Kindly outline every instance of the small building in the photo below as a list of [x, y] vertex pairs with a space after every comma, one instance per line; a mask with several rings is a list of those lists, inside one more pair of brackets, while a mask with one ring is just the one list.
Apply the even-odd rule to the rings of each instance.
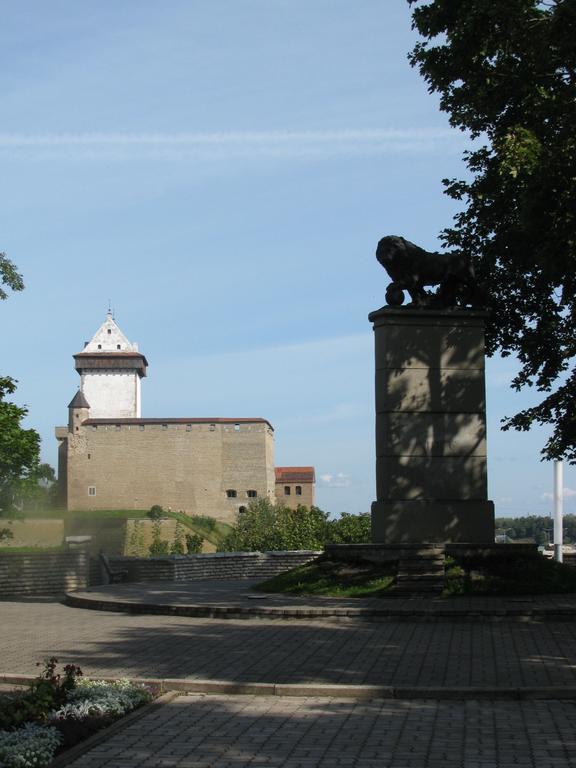
[[[148, 362], [137, 346], [125, 337], [109, 311], [105, 321], [81, 352], [74, 355], [75, 366], [80, 376], [80, 388], [68, 406], [69, 413], [68, 426], [55, 428], [59, 443], [59, 482], [62, 501], [69, 510], [148, 509], [155, 504], [191, 515], [204, 515], [233, 523], [253, 499], [263, 498], [281, 501], [294, 509], [298, 504], [311, 505], [314, 500], [314, 467], [274, 468], [274, 430], [269, 421], [261, 417], [203, 417], [147, 418], [141, 416], [141, 381], [147, 374]], [[279, 494], [278, 472], [286, 479]]]
[[315, 504], [315, 474], [314, 467], [308, 466], [303, 467], [276, 467], [275, 472], [275, 490], [276, 500], [280, 503], [292, 509], [296, 509], [298, 505], [309, 507]]

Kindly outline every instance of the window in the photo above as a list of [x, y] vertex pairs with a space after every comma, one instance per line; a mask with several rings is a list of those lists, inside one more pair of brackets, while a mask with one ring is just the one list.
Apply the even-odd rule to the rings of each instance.
[[240, 514], [245, 513], [247, 510], [248, 509], [244, 506], [240, 506], [238, 511], [239, 511]]
[[192, 427], [192, 425], [191, 424], [187, 424], [186, 427], [186, 431], [191, 431]]
[[210, 424], [210, 431], [215, 431], [215, 424]]
[[96, 431], [98, 427], [96, 426], [98, 425], [92, 425], [92, 430], [95, 431]]
[[107, 331], [108, 335], [111, 335], [112, 332], [110, 328], [108, 328]]
[[289, 496], [291, 493], [291, 487], [289, 486], [284, 486], [284, 494], [285, 496]]
[[299, 496], [303, 495], [302, 494], [302, 488], [300, 485], [296, 485], [295, 488], [295, 494]]
[[235, 425], [234, 423], [234, 430], [236, 431], [240, 431], [240, 424], [236, 423]]
[[79, 431], [79, 427], [77, 425], [75, 428], [76, 431]]
[[119, 344], [118, 343], [116, 347], [118, 349], [116, 350], [120, 350], [121, 349], [121, 345]]
[[162, 424], [162, 430], [167, 430], [168, 428], [168, 424], [164, 423], [166, 424]]
[[117, 431], [121, 431], [121, 424], [116, 424], [115, 426], [115, 430]]
[[89, 460], [91, 459], [91, 455], [89, 452], [87, 455], [87, 459]]
[[96, 487], [94, 486], [89, 486], [88, 489], [88, 495], [91, 496], [95, 496], [96, 494]]
[[247, 490], [247, 497], [252, 498], [256, 498], [257, 496], [257, 491], [255, 490]]
[[145, 429], [145, 425], [144, 424], [140, 424], [139, 426], [139, 430], [142, 431], [146, 430]]
[[98, 349], [102, 349], [102, 345], [100, 344], [98, 344], [97, 347]]
[[237, 491], [233, 489], [229, 489], [225, 491], [228, 498], [236, 498], [237, 496]]

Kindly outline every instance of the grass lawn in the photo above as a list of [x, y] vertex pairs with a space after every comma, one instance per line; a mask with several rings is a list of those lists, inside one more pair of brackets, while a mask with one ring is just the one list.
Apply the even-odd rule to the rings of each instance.
[[348, 563], [321, 558], [314, 562], [278, 575], [254, 587], [258, 591], [302, 595], [309, 595], [343, 597], [374, 597], [385, 596], [395, 580], [396, 564], [378, 564], [366, 562]]
[[546, 594], [576, 592], [576, 568], [556, 562], [539, 554], [529, 557], [497, 557], [456, 561], [447, 557], [444, 596], [460, 595], [497, 595]]

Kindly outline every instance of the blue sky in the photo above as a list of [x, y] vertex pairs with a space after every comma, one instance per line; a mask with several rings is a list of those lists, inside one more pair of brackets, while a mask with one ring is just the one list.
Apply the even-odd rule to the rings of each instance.
[[[456, 209], [442, 193], [441, 178], [462, 175], [461, 154], [467, 139], [452, 129], [405, 56], [415, 41], [405, 0], [193, 0], [98, 2], [22, 0], [4, 9], [0, 37], [2, 117], [0, 128], [0, 247], [22, 270], [27, 289], [0, 305], [2, 371], [19, 379], [18, 401], [29, 406], [28, 424], [41, 431], [43, 459], [55, 464], [54, 425], [66, 423], [66, 407], [79, 382], [71, 357], [101, 324], [111, 299], [120, 328], [145, 352], [151, 365], [142, 389], [145, 416], [264, 416], [276, 427], [276, 464], [313, 464], [317, 468], [319, 505], [332, 513], [366, 511], [374, 497], [373, 378], [372, 333], [366, 314], [383, 305], [387, 278], [373, 256], [377, 242], [384, 234], [400, 234], [432, 250]], [[498, 421], [534, 400], [509, 390], [514, 361], [490, 360], [487, 369], [490, 493], [500, 514], [549, 513], [552, 466], [538, 459], [546, 432], [501, 433]], [[575, 471], [568, 467], [566, 511], [576, 512]]]

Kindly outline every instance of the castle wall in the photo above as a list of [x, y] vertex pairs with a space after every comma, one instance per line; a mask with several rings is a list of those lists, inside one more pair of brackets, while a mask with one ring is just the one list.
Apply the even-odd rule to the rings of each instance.
[[94, 370], [87, 373], [83, 373], [81, 377], [81, 390], [90, 405], [90, 418], [140, 418], [140, 378], [135, 370], [115, 370], [111, 372]]
[[[272, 431], [267, 423], [258, 422], [244, 423], [144, 423], [137, 424], [109, 424], [87, 425], [68, 436], [68, 509], [78, 510], [99, 509], [148, 509], [154, 504], [195, 515], [208, 515], [227, 522], [234, 522], [240, 506], [246, 506], [251, 499], [247, 491], [256, 491], [257, 496], [274, 499], [273, 464], [266, 465], [272, 456]], [[228, 497], [227, 490], [236, 490], [236, 496]], [[89, 495], [89, 488], [94, 488], [93, 495]]]
[[[291, 509], [295, 509], [300, 505], [310, 507], [314, 505], [315, 501], [315, 484], [308, 482], [290, 482], [280, 481], [275, 484], [275, 492], [277, 502]], [[297, 492], [299, 488], [300, 493]]]

